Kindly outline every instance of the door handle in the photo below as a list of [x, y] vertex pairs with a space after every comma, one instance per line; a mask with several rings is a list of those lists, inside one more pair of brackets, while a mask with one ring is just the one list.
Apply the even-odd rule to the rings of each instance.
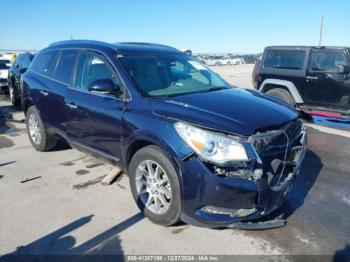
[[305, 78], [309, 81], [316, 80], [318, 80], [318, 77], [308, 76]]
[[73, 103], [66, 103], [66, 107], [67, 106], [71, 109], [76, 109], [79, 107]]
[[45, 96], [48, 96], [48, 92], [46, 91], [40, 90], [40, 93]]

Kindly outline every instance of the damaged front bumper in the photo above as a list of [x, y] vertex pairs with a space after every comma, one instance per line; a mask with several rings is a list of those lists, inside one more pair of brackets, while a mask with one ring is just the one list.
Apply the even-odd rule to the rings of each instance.
[[[246, 140], [253, 150], [250, 155], [256, 155], [249, 162], [241, 163], [232, 163], [224, 167], [204, 162], [195, 156], [180, 162], [182, 177], [183, 214], [181, 219], [185, 222], [199, 226], [214, 227], [223, 227], [253, 229], [258, 229], [278, 227], [283, 225], [283, 221], [279, 220], [255, 223], [243, 223], [256, 220], [269, 214], [281, 206], [292, 187], [299, 172], [301, 164], [306, 152], [306, 130], [302, 124], [300, 130], [293, 136], [283, 131], [287, 138], [285, 144], [275, 146], [276, 139], [270, 138], [279, 134], [275, 132], [266, 132], [257, 134]], [[255, 146], [256, 140], [261, 140]]]

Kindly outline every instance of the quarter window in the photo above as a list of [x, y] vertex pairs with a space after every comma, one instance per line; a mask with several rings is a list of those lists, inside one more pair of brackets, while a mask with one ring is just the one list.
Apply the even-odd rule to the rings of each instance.
[[43, 52], [38, 54], [32, 65], [32, 69], [37, 72], [46, 75], [52, 75], [54, 68], [58, 51], [54, 50], [53, 51], [49, 51]]
[[108, 79], [112, 80], [116, 85], [118, 83], [115, 75], [113, 71], [106, 61], [105, 61], [98, 56], [88, 53], [82, 53], [79, 57], [76, 68], [76, 73], [74, 83], [74, 87], [80, 89], [87, 89], [91, 83], [98, 80]]
[[71, 75], [74, 65], [78, 52], [73, 50], [67, 50], [69, 51], [64, 51], [62, 52], [54, 74], [54, 78], [60, 81], [65, 83], [69, 83], [71, 78]]
[[338, 65], [347, 65], [346, 59], [344, 53], [340, 51], [334, 50], [314, 50], [313, 52], [312, 50], [311, 61], [311, 70], [316, 71], [337, 72], [338, 68]]
[[266, 54], [264, 64], [263, 66], [266, 68], [289, 69], [292, 70], [300, 70], [303, 68], [305, 57], [305, 51], [293, 50], [270, 50], [266, 52]]

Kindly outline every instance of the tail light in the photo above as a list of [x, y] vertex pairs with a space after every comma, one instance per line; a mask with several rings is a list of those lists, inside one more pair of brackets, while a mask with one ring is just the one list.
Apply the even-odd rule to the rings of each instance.
[[259, 79], [260, 77], [258, 73], [253, 73], [252, 78], [253, 86], [256, 88], [259, 81]]

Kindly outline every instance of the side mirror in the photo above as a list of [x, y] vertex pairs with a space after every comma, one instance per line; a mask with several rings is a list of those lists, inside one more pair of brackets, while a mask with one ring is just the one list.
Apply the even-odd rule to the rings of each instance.
[[19, 68], [19, 73], [24, 74], [27, 70], [27, 68], [21, 68], [20, 70]]
[[99, 80], [93, 81], [88, 87], [88, 91], [92, 92], [90, 93], [103, 94], [121, 94], [121, 88], [117, 85], [115, 85], [113, 81], [110, 79], [101, 79]]
[[342, 74], [350, 73], [350, 66], [346, 65], [337, 65], [337, 73]]

